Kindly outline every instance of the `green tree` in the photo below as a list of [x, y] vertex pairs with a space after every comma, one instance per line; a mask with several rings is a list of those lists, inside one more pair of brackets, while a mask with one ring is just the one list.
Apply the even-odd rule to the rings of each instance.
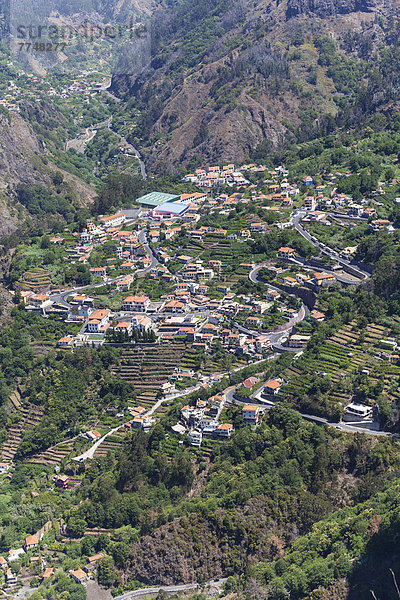
[[70, 536], [77, 538], [79, 538], [83, 536], [87, 528], [87, 522], [82, 518], [77, 515], [73, 515], [69, 517], [67, 524], [67, 529]]
[[106, 556], [100, 560], [98, 564], [97, 575], [98, 580], [99, 584], [103, 586], [108, 588], [112, 586], [116, 580], [115, 565], [113, 558]]

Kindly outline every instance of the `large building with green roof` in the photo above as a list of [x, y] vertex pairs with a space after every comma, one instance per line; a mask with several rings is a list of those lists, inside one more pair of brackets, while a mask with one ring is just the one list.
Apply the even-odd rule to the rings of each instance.
[[159, 192], [151, 192], [137, 199], [137, 202], [143, 207], [151, 209], [155, 208], [165, 203], [170, 202], [175, 202], [180, 200], [180, 195], [177, 195]]

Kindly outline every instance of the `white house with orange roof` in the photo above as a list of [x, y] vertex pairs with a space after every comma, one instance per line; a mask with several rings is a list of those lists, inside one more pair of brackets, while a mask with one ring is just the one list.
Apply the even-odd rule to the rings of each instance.
[[203, 192], [193, 192], [191, 193], [181, 194], [180, 199], [181, 202], [186, 203], [191, 202], [198, 203], [206, 200], [207, 198], [207, 194]]
[[260, 412], [259, 406], [255, 405], [247, 404], [242, 407], [242, 416], [246, 424], [255, 425], [257, 425], [259, 420]]
[[116, 283], [116, 289], [119, 291], [129, 291], [131, 285], [133, 281], [133, 276], [129, 274], [129, 275], [120, 280]]
[[132, 319], [132, 325], [137, 329], [140, 331], [147, 331], [151, 329], [152, 329], [153, 324], [151, 319], [145, 315], [141, 314], [137, 315], [134, 315]]
[[87, 333], [105, 333], [109, 325], [109, 321], [111, 316], [111, 311], [108, 309], [98, 309], [91, 314], [89, 319], [87, 323]]
[[57, 345], [59, 347], [70, 347], [73, 345], [74, 337], [72, 336], [65, 336], [63, 337], [62, 337], [58, 340]]
[[228, 423], [222, 423], [216, 428], [215, 433], [218, 437], [225, 438], [229, 438], [232, 434], [234, 430], [233, 425], [234, 424]]
[[278, 256], [284, 258], [288, 259], [290, 258], [294, 258], [296, 253], [294, 249], [290, 247], [280, 247], [278, 251]]
[[272, 395], [276, 395], [278, 394], [280, 390], [282, 385], [281, 381], [277, 379], [274, 379], [267, 382], [264, 387], [264, 393], [266, 393]]
[[126, 218], [124, 214], [125, 213], [120, 212], [112, 215], [106, 216], [100, 218], [100, 222], [103, 227], [107, 229], [111, 227], [116, 227], [121, 225], [125, 222]]
[[27, 552], [31, 549], [37, 547], [39, 544], [40, 540], [38, 535], [30, 535], [25, 538], [24, 546], [23, 547], [25, 551], [26, 552]]
[[92, 441], [96, 441], [101, 438], [101, 434], [96, 430], [89, 430], [91, 431], [87, 431], [83, 436]]
[[326, 273], [315, 272], [313, 273], [314, 277], [314, 282], [317, 286], [322, 287], [328, 286], [336, 281], [334, 275]]
[[18, 582], [16, 575], [13, 573], [11, 568], [8, 568], [6, 571], [5, 577], [5, 581], [7, 585], [16, 585]]
[[48, 304], [49, 300], [49, 295], [47, 294], [42, 293], [38, 293], [31, 296], [30, 296], [29, 300], [29, 304], [30, 304], [36, 307], [43, 307], [43, 306]]
[[81, 569], [76, 569], [78, 570], [72, 570], [71, 569], [70, 574], [73, 580], [77, 583], [82, 584], [88, 581], [89, 577], [89, 576], [86, 572]]
[[142, 313], [146, 312], [150, 304], [150, 299], [146, 296], [129, 296], [124, 299], [122, 306], [122, 311], [130, 311], [135, 312]]

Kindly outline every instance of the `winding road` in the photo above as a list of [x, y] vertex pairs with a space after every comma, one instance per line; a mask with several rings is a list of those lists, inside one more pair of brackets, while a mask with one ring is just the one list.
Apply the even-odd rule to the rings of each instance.
[[[325, 245], [322, 248], [320, 243], [315, 240], [299, 223], [300, 220], [305, 213], [295, 213], [293, 220], [293, 224], [297, 231], [308, 241], [324, 253], [344, 266], [350, 267], [355, 272], [357, 272], [360, 280], [354, 284], [358, 285], [370, 277], [369, 273], [358, 267], [354, 267], [351, 262], [338, 256], [336, 252]], [[331, 426], [339, 430], [351, 433], [361, 433], [383, 437], [399, 437], [399, 434], [382, 431], [378, 431], [360, 426], [355, 426], [345, 423], [340, 423], [334, 422], [322, 417], [298, 412], [303, 418], [314, 422]], [[268, 409], [272, 407], [274, 402], [262, 402], [259, 396], [262, 392], [264, 386], [258, 389], [256, 393], [251, 397], [253, 402]], [[264, 267], [268, 261], [266, 261], [254, 267], [249, 274], [249, 278], [254, 284], [259, 282], [258, 276], [260, 269]], [[299, 352], [298, 348], [292, 349], [280, 345], [277, 339], [276, 343], [272, 344], [274, 349], [282, 351], [292, 351]], [[281, 293], [281, 290], [268, 283], [269, 287]], [[233, 388], [230, 392], [230, 396], [233, 401], [234, 390]]]
[[129, 600], [127, 599], [143, 596], [157, 594], [161, 591], [164, 591], [168, 593], [179, 593], [184, 591], [195, 590], [201, 590], [207, 587], [212, 587], [221, 588], [227, 579], [225, 577], [224, 579], [214, 580], [204, 583], [206, 584], [201, 585], [197, 583], [189, 584], [185, 584], [166, 586], [158, 586], [134, 590], [132, 591], [116, 597], [114, 600]]
[[[303, 303], [297, 317], [296, 317], [277, 330], [266, 333], [256, 333], [237, 325], [239, 330], [250, 333], [256, 337], [262, 336], [266, 335], [269, 339], [272, 347], [282, 352], [284, 351], [289, 352], [298, 352], [299, 348], [291, 348], [282, 346], [279, 342], [281, 338], [290, 333], [295, 325], [300, 322], [309, 314], [309, 310]], [[249, 273], [249, 279], [254, 283], [259, 283], [258, 275], [260, 270], [268, 263], [268, 260], [255, 266]], [[282, 293], [281, 289], [273, 285], [268, 283], [268, 288], [278, 292], [278, 293]], [[297, 294], [291, 294], [294, 296]]]
[[[399, 438], [400, 436], [398, 433], [393, 433], [384, 431], [380, 431], [361, 426], [354, 426], [345, 422], [340, 422], [340, 423], [321, 417], [297, 411], [300, 416], [306, 420], [318, 423], [318, 424], [331, 426], [338, 430], [348, 433], [361, 433], [381, 437], [392, 437]], [[274, 402], [266, 400], [262, 401], [260, 396], [265, 386], [261, 386], [251, 397], [251, 404], [261, 407], [267, 410], [271, 409], [274, 405]], [[231, 388], [229, 391], [229, 396], [227, 393], [227, 401], [237, 404], [243, 404], [246, 402], [235, 399], [234, 396], [236, 388]]]
[[[351, 269], [361, 280], [365, 280], [369, 278], [370, 274], [359, 267], [353, 265], [350, 261], [339, 256], [337, 252], [327, 246], [322, 244], [311, 235], [300, 223], [301, 219], [305, 216], [306, 212], [304, 211], [297, 211], [293, 216], [293, 225], [300, 235], [317, 248], [318, 248], [320, 252], [326, 255], [330, 258], [336, 261], [343, 266]], [[359, 281], [354, 283], [358, 285]]]
[[119, 138], [119, 139], [130, 152], [132, 154], [136, 157], [139, 162], [142, 179], [145, 180], [147, 179], [146, 167], [142, 157], [138, 149], [137, 149], [131, 144], [127, 141], [125, 137], [119, 134], [119, 133], [112, 129], [112, 125], [111, 120], [108, 126], [110, 132]]
[[[142, 179], [145, 180], [147, 179], [147, 173], [145, 163], [138, 149], [128, 142], [124, 136], [122, 136], [117, 132], [112, 129], [112, 122], [111, 117], [107, 125], [109, 131], [119, 138], [122, 143], [129, 149], [131, 153], [135, 155], [139, 162]], [[110, 83], [107, 87], [101, 89], [102, 91], [111, 97], [117, 102], [121, 102], [121, 99], [114, 95], [109, 89], [111, 85], [111, 80]]]
[[[102, 122], [94, 124], [90, 127], [84, 129], [73, 139], [67, 141], [65, 147], [66, 152], [73, 147], [77, 152], [84, 153], [86, 145], [94, 138], [99, 128], [107, 127], [110, 132], [119, 139], [122, 144], [127, 148], [130, 154], [135, 156], [139, 162], [141, 175], [143, 180], [147, 180], [147, 173], [145, 163], [138, 149], [128, 142], [125, 137], [119, 134], [119, 133], [112, 129], [112, 116]], [[115, 99], [117, 98], [108, 92]]]
[[[50, 299], [54, 302], [68, 309], [72, 306], [67, 301], [68, 297], [87, 290], [99, 288], [109, 284], [116, 283], [127, 276], [126, 275], [122, 275], [98, 284], [91, 284], [70, 289], [51, 295]], [[139, 232], [138, 238], [144, 249], [147, 257], [150, 261], [149, 265], [143, 269], [138, 270], [135, 274], [141, 275], [145, 274], [155, 267], [159, 264], [157, 257], [155, 256], [147, 242], [146, 233], [145, 229]]]
[[[201, 389], [204, 385], [204, 383], [199, 383], [195, 385], [178, 392], [169, 395], [158, 400], [149, 410], [146, 414], [146, 416], [151, 416], [164, 402], [183, 397]], [[114, 433], [124, 426], [125, 423], [123, 423], [108, 432], [100, 438], [87, 450], [80, 455], [71, 459], [77, 462], [83, 462], [88, 459], [93, 459], [95, 453], [97, 449], [103, 442], [106, 438]], [[232, 369], [228, 372], [217, 373], [213, 373], [214, 376], [220, 376], [224, 377], [241, 370], [245, 369], [249, 365], [241, 365]], [[273, 358], [277, 358], [278, 355], [276, 354], [252, 363], [254, 365], [264, 362], [266, 360], [272, 360]], [[228, 392], [236, 388], [228, 388], [221, 393], [225, 393], [228, 400]]]

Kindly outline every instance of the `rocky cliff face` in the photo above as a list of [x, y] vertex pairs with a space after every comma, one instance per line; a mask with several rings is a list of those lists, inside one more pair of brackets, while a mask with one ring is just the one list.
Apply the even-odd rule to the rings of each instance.
[[40, 161], [44, 165], [40, 158], [45, 151], [44, 145], [38, 139], [29, 125], [18, 115], [11, 112], [9, 116], [0, 115], [0, 133], [2, 142], [0, 148], [0, 187], [4, 189], [17, 183], [21, 183], [32, 184], [42, 182], [44, 175], [40, 167]]
[[15, 189], [19, 184], [34, 185], [41, 185], [52, 188], [53, 184], [53, 176], [56, 171], [62, 172], [64, 179], [71, 187], [79, 201], [84, 204], [92, 201], [95, 194], [93, 189], [75, 176], [70, 174], [55, 166], [48, 157], [45, 145], [34, 132], [31, 126], [17, 113], [0, 114], [0, 237], [13, 231], [18, 227], [19, 222], [25, 218], [24, 209], [16, 202]]

